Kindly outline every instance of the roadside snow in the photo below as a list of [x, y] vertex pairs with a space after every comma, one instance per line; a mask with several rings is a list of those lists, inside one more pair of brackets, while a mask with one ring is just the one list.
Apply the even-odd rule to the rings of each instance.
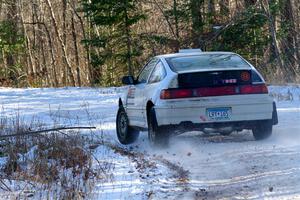
[[[279, 118], [279, 125], [274, 128], [274, 134], [270, 139], [258, 142], [254, 140], [250, 131], [245, 131], [225, 137], [216, 134], [207, 136], [199, 132], [190, 132], [176, 137], [171, 140], [170, 148], [162, 150], [154, 150], [149, 146], [146, 134], [142, 134], [138, 142], [128, 147], [124, 147], [117, 142], [115, 130], [115, 118], [117, 110], [118, 98], [123, 90], [119, 88], [94, 88], [28, 89], [0, 88], [0, 104], [2, 108], [0, 118], [19, 115], [26, 121], [30, 121], [34, 118], [38, 119], [44, 127], [58, 126], [89, 125], [97, 127], [97, 132], [93, 136], [108, 143], [108, 147], [100, 146], [96, 149], [95, 154], [98, 160], [105, 160], [114, 166], [110, 181], [97, 183], [91, 196], [95, 199], [160, 199], [164, 198], [171, 199], [215, 199], [219, 198], [238, 199], [300, 199], [300, 88], [296, 86], [271, 86], [270, 91], [277, 102]], [[188, 174], [184, 183], [180, 183], [180, 174], [184, 171]], [[5, 158], [0, 158], [0, 163], [5, 162]], [[144, 162], [149, 164], [141, 166]], [[173, 163], [175, 167], [171, 167]]]

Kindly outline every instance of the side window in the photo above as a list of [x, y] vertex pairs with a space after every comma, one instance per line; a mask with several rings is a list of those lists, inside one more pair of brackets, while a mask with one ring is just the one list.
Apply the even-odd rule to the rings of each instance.
[[152, 59], [142, 70], [138, 77], [138, 83], [146, 83], [150, 74], [155, 66], [155, 65], [157, 61], [157, 59]]
[[149, 81], [149, 83], [154, 83], [159, 82], [165, 78], [166, 74], [165, 68], [164, 67], [162, 63], [160, 61], [156, 66], [151, 75]]
[[256, 72], [252, 70], [252, 82], [256, 83], [260, 83], [264, 81], [260, 78], [260, 77]]

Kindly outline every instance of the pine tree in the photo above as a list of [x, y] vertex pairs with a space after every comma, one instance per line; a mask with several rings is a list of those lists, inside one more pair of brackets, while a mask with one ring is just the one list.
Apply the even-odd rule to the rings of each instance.
[[3, 68], [0, 67], [0, 79], [6, 78], [10, 81], [14, 81], [12, 82], [17, 85], [20, 78], [24, 78], [24, 73], [21, 71], [23, 70], [21, 65], [20, 64], [19, 55], [23, 53], [24, 51], [24, 36], [16, 30], [16, 24], [11, 21], [13, 20], [6, 20], [1, 22], [0, 23], [0, 46], [1, 58], [2, 58], [1, 62], [5, 63], [5, 67]]
[[268, 20], [261, 8], [253, 6], [248, 4], [247, 8], [236, 16], [233, 23], [230, 24], [227, 28], [222, 31], [220, 35], [216, 41], [214, 41], [212, 49], [214, 50], [229, 51], [237, 52], [249, 60], [254, 64], [257, 65], [264, 55], [267, 46], [270, 42], [268, 35], [269, 34], [267, 30]]
[[[122, 73], [126, 73], [126, 68], [129, 75], [133, 75], [134, 71], [133, 66], [134, 58], [140, 54], [139, 45], [136, 34], [132, 31], [132, 27], [145, 17], [138, 8], [138, 2], [135, 0], [84, 0], [83, 5], [83, 9], [90, 21], [90, 22], [94, 28], [90, 38], [84, 41], [88, 45], [94, 47], [94, 51], [92, 57], [92, 63], [96, 72], [101, 76], [101, 70], [108, 70], [112, 72], [119, 71]], [[109, 73], [108, 77], [99, 77], [104, 81], [113, 83], [112, 81], [114, 78], [115, 73]]]

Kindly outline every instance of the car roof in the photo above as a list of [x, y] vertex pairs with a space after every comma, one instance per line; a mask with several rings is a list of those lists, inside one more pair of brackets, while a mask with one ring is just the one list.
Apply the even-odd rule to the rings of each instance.
[[[165, 59], [172, 58], [176, 58], [188, 56], [207, 55], [235, 55], [240, 57], [238, 54], [231, 52], [216, 51], [208, 52], [201, 52], [203, 51], [196, 52], [195, 51], [191, 52], [177, 53], [160, 55], [156, 56], [156, 57], [160, 59], [162, 58]], [[205, 68], [201, 69], [189, 69], [185, 70], [177, 71], [175, 72], [181, 74], [184, 73], [198, 72], [207, 71], [216, 71], [221, 70], [218, 68]], [[249, 63], [245, 60], [246, 63], [249, 64], [249, 67], [240, 67], [239, 70], [248, 70], [252, 68], [251, 64]], [[237, 68], [227, 68], [223, 70], [237, 70]]]
[[207, 55], [221, 54], [226, 55], [237, 55], [236, 53], [230, 52], [215, 51], [209, 52], [204, 52], [198, 51], [200, 52], [193, 52], [181, 53], [165, 54], [156, 56], [156, 57], [161, 58], [167, 59], [168, 58], [182, 57], [187, 56], [205, 55]]

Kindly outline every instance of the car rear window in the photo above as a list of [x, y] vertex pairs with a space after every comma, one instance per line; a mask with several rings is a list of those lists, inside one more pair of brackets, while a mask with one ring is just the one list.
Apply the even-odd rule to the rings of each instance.
[[177, 72], [186, 71], [191, 71], [205, 69], [223, 69], [230, 68], [243, 69], [247, 68], [249, 69], [251, 68], [249, 64], [239, 56], [234, 54], [205, 54], [203, 55], [199, 55], [185, 56], [168, 58], [167, 61], [173, 71]]

